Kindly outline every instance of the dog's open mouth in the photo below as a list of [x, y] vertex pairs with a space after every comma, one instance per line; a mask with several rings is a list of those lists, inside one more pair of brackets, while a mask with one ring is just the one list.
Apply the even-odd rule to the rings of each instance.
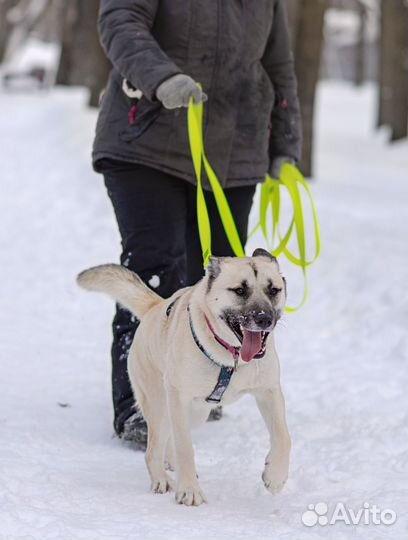
[[267, 340], [270, 332], [264, 331], [254, 331], [246, 329], [238, 321], [228, 321], [228, 325], [241, 343], [241, 357], [243, 361], [248, 362], [255, 358], [262, 358], [265, 354]]

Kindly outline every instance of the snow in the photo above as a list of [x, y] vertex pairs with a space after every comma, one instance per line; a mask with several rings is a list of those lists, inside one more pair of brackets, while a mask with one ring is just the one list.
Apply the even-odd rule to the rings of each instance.
[[[329, 8], [325, 15], [325, 41], [332, 41], [338, 46], [344, 46], [356, 44], [359, 38], [360, 16], [357, 10], [349, 10]], [[367, 5], [365, 27], [365, 40], [374, 41], [378, 38], [379, 27], [379, 7], [376, 1], [371, 5]]]
[[151, 279], [148, 281], [149, 285], [153, 288], [158, 288], [160, 285], [160, 277], [156, 275], [153, 275]]
[[[293, 448], [290, 479], [283, 493], [273, 497], [264, 488], [260, 477], [267, 448], [267, 434], [252, 398], [247, 397], [226, 410], [222, 421], [205, 425], [194, 434], [200, 481], [210, 503], [195, 509], [177, 506], [172, 495], [151, 495], [143, 456], [112, 437], [111, 423], [109, 346], [113, 305], [108, 299], [76, 289], [75, 274], [86, 267], [119, 259], [119, 236], [102, 180], [90, 170], [90, 149], [96, 113], [85, 108], [86, 94], [77, 89], [22, 95], [0, 94], [0, 146], [2, 155], [0, 213], [1, 284], [0, 475], [0, 540], [159, 539], [282, 539], [351, 538], [402, 540], [407, 537], [408, 424], [407, 321], [408, 144], [386, 145], [387, 132], [374, 133], [375, 93], [371, 86], [358, 91], [348, 86], [325, 84], [319, 89], [316, 179], [313, 189], [320, 216], [324, 243], [323, 257], [310, 271], [311, 296], [306, 306], [296, 315], [288, 315], [276, 331]], [[311, 504], [326, 503], [331, 510], [340, 501], [355, 511], [367, 503], [394, 510], [398, 517], [395, 525], [302, 525], [301, 517]], [[285, 265], [292, 302], [301, 289], [301, 277]], [[252, 239], [250, 249], [260, 242]]]
[[31, 36], [26, 42], [17, 47], [13, 55], [12, 55], [7, 63], [0, 66], [3, 71], [20, 72], [30, 71], [32, 69], [36, 67], [41, 67], [49, 71], [55, 75], [57, 70], [60, 53], [60, 46], [53, 43], [47, 43], [35, 38]]

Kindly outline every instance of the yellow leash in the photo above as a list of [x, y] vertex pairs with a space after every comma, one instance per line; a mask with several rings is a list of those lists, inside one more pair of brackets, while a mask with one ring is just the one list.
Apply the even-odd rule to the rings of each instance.
[[[308, 296], [307, 267], [314, 263], [320, 255], [321, 247], [320, 233], [317, 212], [310, 189], [300, 172], [295, 166], [286, 163], [282, 168], [280, 180], [274, 180], [268, 175], [261, 189], [260, 206], [260, 222], [251, 233], [251, 237], [260, 227], [271, 252], [276, 257], [282, 254], [287, 257], [289, 261], [301, 268], [304, 278], [304, 291], [301, 303], [295, 308], [287, 307], [286, 312], [294, 312], [300, 309], [305, 303]], [[202, 248], [204, 268], [206, 267], [212, 254], [211, 249], [211, 229], [209, 216], [202, 185], [202, 169], [203, 165], [208, 177], [214, 196], [219, 214], [228, 239], [234, 253], [238, 257], [245, 257], [245, 252], [238, 234], [231, 210], [220, 183], [205, 154], [203, 136], [203, 104], [195, 105], [192, 99], [188, 110], [188, 127], [190, 146], [194, 168], [197, 179], [197, 215], [200, 240]], [[315, 255], [311, 260], [307, 260], [305, 227], [303, 207], [299, 186], [305, 190], [309, 198], [312, 210], [315, 234]], [[282, 235], [279, 224], [281, 209], [281, 187], [285, 187], [289, 193], [293, 206], [293, 216], [287, 231]], [[294, 232], [296, 233], [299, 257], [291, 252], [288, 246]], [[269, 234], [267, 224], [269, 207], [272, 215], [272, 238]], [[277, 236], [280, 244], [274, 248]]]
[[204, 268], [206, 267], [212, 254], [211, 249], [211, 231], [209, 217], [202, 184], [202, 165], [204, 165], [215, 199], [216, 203], [227, 237], [235, 255], [238, 257], [245, 257], [245, 252], [238, 234], [231, 210], [221, 185], [205, 154], [203, 138], [203, 104], [196, 105], [191, 101], [188, 111], [188, 123], [191, 152], [197, 181], [197, 207], [198, 225], [201, 245], [202, 247]]
[[[294, 312], [302, 308], [308, 297], [309, 292], [307, 276], [307, 268], [319, 258], [321, 251], [321, 239], [316, 207], [309, 186], [298, 169], [290, 164], [284, 164], [281, 170], [281, 178], [275, 181], [268, 174], [261, 190], [260, 215], [260, 222], [249, 235], [252, 236], [260, 227], [267, 242], [268, 248], [275, 257], [283, 255], [292, 263], [301, 268], [304, 278], [304, 288], [303, 297], [300, 303], [296, 308], [290, 307], [285, 308], [287, 312]], [[300, 187], [304, 189], [310, 201], [313, 219], [315, 242], [315, 253], [312, 259], [307, 259], [305, 226], [303, 206]], [[281, 201], [281, 187], [286, 188], [292, 201], [293, 215], [286, 233], [282, 234], [280, 227]], [[298, 258], [288, 247], [290, 240], [295, 232], [296, 236], [299, 255]], [[272, 233], [271, 238], [268, 232], [268, 213], [269, 207], [271, 212], [272, 226]], [[276, 238], [280, 241], [275, 248]]]

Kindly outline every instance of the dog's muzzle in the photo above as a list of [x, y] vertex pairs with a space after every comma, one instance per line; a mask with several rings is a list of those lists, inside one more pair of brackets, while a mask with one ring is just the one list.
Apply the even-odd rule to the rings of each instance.
[[261, 310], [259, 311], [252, 311], [244, 315], [229, 314], [225, 317], [225, 321], [229, 327], [234, 333], [241, 344], [240, 354], [243, 361], [249, 362], [253, 359], [260, 358], [265, 356], [267, 340], [270, 333], [274, 328], [278, 319], [277, 314], [270, 310], [266, 311]]

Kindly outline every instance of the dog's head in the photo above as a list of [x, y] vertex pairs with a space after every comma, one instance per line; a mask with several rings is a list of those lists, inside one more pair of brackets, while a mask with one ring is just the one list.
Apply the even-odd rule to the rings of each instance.
[[212, 258], [206, 272], [206, 303], [220, 334], [231, 342], [238, 340], [241, 346], [241, 358], [246, 362], [264, 356], [269, 333], [273, 330], [284, 311], [286, 299], [286, 282], [279, 270], [278, 260], [263, 249], [256, 249], [251, 258]]

